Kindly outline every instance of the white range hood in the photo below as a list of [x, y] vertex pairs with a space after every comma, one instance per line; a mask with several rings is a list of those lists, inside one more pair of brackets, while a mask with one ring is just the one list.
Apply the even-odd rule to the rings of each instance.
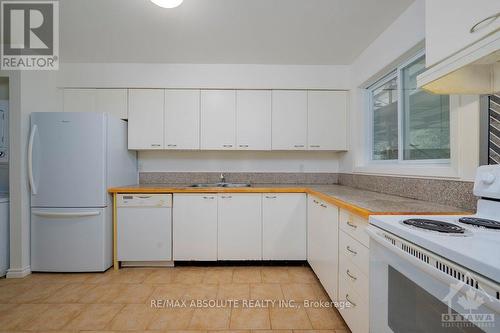
[[500, 31], [442, 61], [431, 67], [417, 77], [417, 85], [423, 89], [438, 94], [489, 94], [500, 92]]

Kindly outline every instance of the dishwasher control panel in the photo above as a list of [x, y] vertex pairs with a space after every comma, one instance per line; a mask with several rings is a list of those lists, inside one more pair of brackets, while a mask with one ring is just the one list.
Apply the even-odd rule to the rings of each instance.
[[117, 198], [117, 207], [167, 207], [165, 208], [172, 207], [172, 194], [119, 194]]

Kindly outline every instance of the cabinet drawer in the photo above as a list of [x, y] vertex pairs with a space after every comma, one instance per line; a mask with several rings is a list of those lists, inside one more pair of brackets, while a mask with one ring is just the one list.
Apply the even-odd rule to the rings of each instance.
[[341, 230], [339, 234], [339, 255], [344, 256], [359, 268], [365, 275], [369, 275], [369, 249], [357, 241]]
[[360, 217], [354, 215], [344, 210], [340, 210], [340, 229], [342, 230], [367, 247], [369, 247], [369, 237], [366, 232], [366, 228], [368, 225], [368, 221]]
[[367, 275], [345, 255], [341, 255], [339, 258], [339, 280], [345, 280], [352, 290], [356, 290], [360, 295], [369, 295], [369, 279]]
[[369, 301], [368, 296], [364, 296], [353, 289], [345, 279], [339, 279], [339, 300], [348, 300], [351, 302], [351, 306], [343, 309], [341, 307], [339, 310], [342, 316], [353, 333], [368, 333], [369, 329]]

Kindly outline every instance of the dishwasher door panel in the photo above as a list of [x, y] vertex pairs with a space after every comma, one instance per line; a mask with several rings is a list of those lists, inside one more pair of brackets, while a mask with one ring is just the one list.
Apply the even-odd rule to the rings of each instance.
[[171, 208], [165, 207], [124, 207], [117, 210], [117, 255], [119, 261], [172, 261], [172, 215]]

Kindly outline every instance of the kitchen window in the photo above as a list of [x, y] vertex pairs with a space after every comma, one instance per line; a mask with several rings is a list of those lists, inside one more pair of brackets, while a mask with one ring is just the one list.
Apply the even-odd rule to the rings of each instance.
[[450, 159], [450, 99], [448, 95], [436, 95], [424, 91], [416, 87], [416, 77], [425, 70], [425, 57], [424, 53], [419, 54], [400, 66], [368, 88], [369, 104], [371, 153], [370, 160], [376, 162], [386, 161], [399, 162], [427, 162], [448, 163]]

